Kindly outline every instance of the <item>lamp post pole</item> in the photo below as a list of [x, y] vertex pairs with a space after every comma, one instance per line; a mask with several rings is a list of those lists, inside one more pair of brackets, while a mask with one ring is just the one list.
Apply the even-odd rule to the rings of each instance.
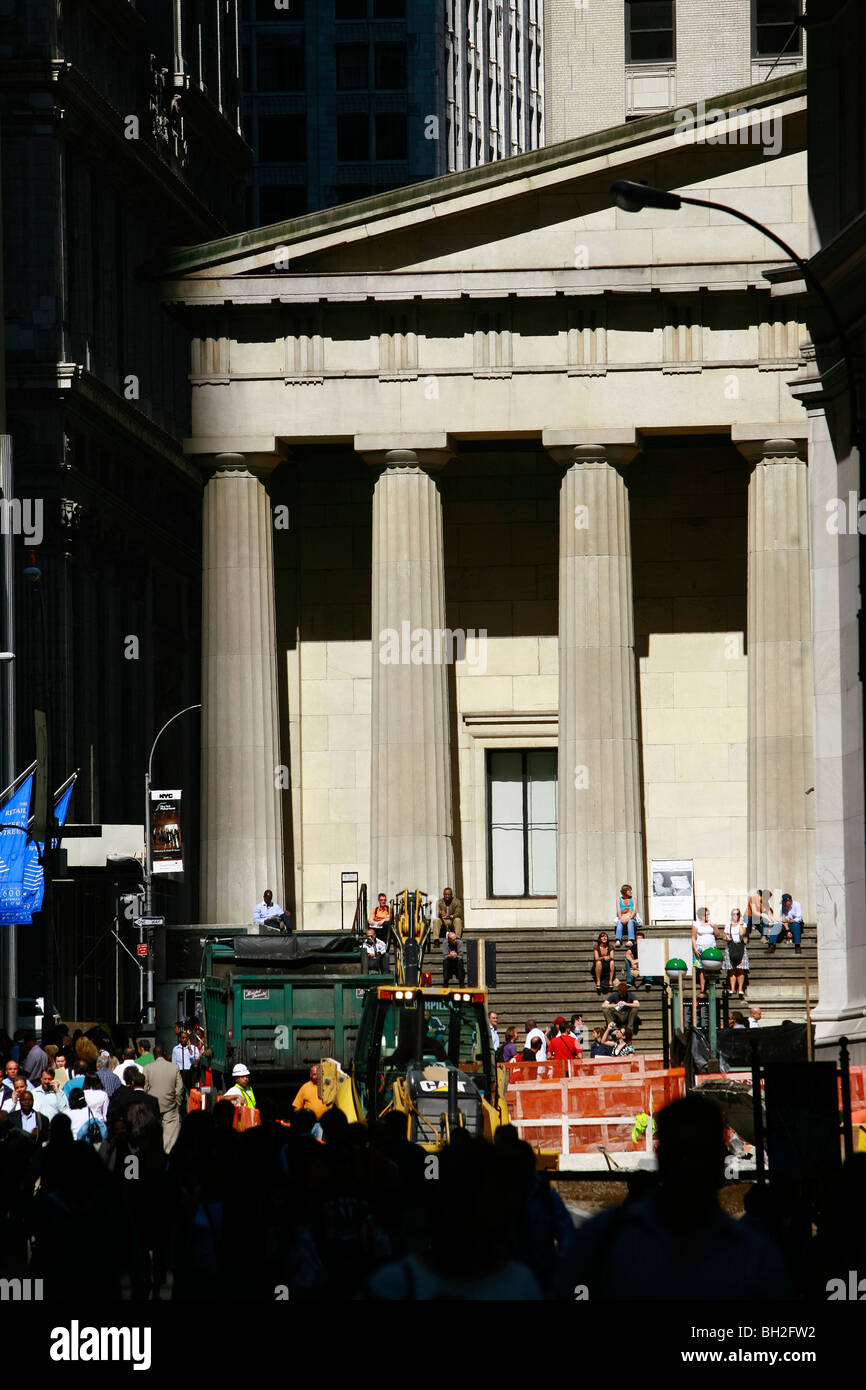
[[[144, 917], [150, 917], [152, 913], [153, 846], [152, 841], [151, 808], [152, 765], [155, 750], [162, 735], [170, 725], [185, 714], [202, 707], [200, 702], [186, 707], [175, 714], [162, 726], [153, 741], [150, 752], [145, 779], [145, 855], [144, 878], [145, 899], [144, 904]], [[153, 928], [147, 928], [146, 933], [148, 947], [147, 958], [147, 977], [146, 1002], [148, 1006], [148, 1025], [153, 1023], [154, 984], [153, 955]]]

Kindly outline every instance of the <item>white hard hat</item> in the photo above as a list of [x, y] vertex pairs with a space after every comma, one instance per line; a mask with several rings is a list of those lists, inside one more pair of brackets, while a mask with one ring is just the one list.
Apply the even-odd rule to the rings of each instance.
[[249, 1067], [242, 1063], [238, 1063], [234, 1065], [232, 1072], [232, 1077], [237, 1077], [249, 1075]]

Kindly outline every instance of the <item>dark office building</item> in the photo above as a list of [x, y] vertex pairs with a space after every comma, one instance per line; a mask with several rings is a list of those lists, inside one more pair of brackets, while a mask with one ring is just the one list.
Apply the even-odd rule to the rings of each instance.
[[[14, 496], [38, 503], [39, 531], [15, 537], [10, 569], [15, 595], [15, 746], [11, 761], [19, 772], [34, 756], [34, 708], [47, 712], [50, 785], [79, 769], [69, 820], [130, 829], [144, 824], [144, 774], [153, 737], [170, 715], [199, 699], [200, 502], [204, 479], [181, 447], [188, 429], [188, 334], [161, 306], [147, 266], [162, 248], [219, 236], [242, 226], [243, 182], [250, 156], [241, 134], [238, 0], [0, 0], [0, 79], [7, 431], [13, 462]], [[32, 926], [19, 926], [19, 994], [50, 993], [66, 1017], [110, 1017], [138, 1006], [138, 971], [110, 934], [117, 874], [107, 869], [63, 869]], [[158, 879], [155, 909], [174, 920], [195, 920], [199, 721], [192, 713], [166, 733], [153, 768], [157, 785], [183, 788], [189, 856], [183, 881]], [[124, 926], [124, 944], [134, 952], [137, 937]]]
[[247, 226], [264, 225], [538, 147], [543, 143], [542, 54], [542, 0], [354, 0], [243, 0], [243, 127], [256, 156], [247, 189]]

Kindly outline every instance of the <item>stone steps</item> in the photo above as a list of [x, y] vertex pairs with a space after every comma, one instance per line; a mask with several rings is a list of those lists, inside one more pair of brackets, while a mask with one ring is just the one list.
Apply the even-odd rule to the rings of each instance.
[[[521, 929], [507, 934], [479, 933], [497, 942], [497, 985], [490, 992], [490, 1007], [498, 1011], [501, 1036], [508, 1025], [518, 1025], [521, 1043], [529, 1017], [546, 1028], [554, 1017], [580, 1012], [588, 1029], [602, 1021], [601, 1002], [590, 974], [593, 947], [599, 929]], [[806, 929], [799, 957], [790, 945], [779, 946], [773, 954], [754, 935], [750, 944], [750, 973], [746, 1001], [732, 1000], [729, 1007], [746, 1012], [751, 1004], [761, 1005], [764, 1024], [806, 1020], [805, 966], [809, 969], [811, 1006], [817, 1003], [817, 952], [814, 929]], [[635, 990], [641, 1002], [641, 1026], [635, 1043], [640, 1051], [660, 1051], [662, 1046], [662, 990], [656, 987], [646, 990], [642, 985]]]

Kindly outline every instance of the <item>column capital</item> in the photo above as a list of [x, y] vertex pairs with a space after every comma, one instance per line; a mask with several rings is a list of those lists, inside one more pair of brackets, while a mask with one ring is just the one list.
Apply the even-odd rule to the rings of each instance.
[[246, 456], [239, 453], [221, 453], [214, 456], [212, 475], [221, 477], [233, 475], [252, 476], [249, 469]]
[[773, 463], [794, 460], [807, 461], [807, 440], [803, 438], [777, 437], [737, 438], [732, 431], [732, 443], [748, 462], [753, 464], [761, 462]]
[[355, 435], [354, 448], [370, 467], [378, 469], [400, 469], [429, 472], [438, 470], [444, 467], [456, 451], [450, 436], [444, 432], [431, 432], [414, 435]]
[[545, 447], [555, 462], [566, 470], [574, 466], [585, 468], [602, 468], [609, 467], [619, 471], [624, 470], [632, 461], [639, 448], [635, 444], [607, 442], [603, 443], [551, 444], [545, 440]]

